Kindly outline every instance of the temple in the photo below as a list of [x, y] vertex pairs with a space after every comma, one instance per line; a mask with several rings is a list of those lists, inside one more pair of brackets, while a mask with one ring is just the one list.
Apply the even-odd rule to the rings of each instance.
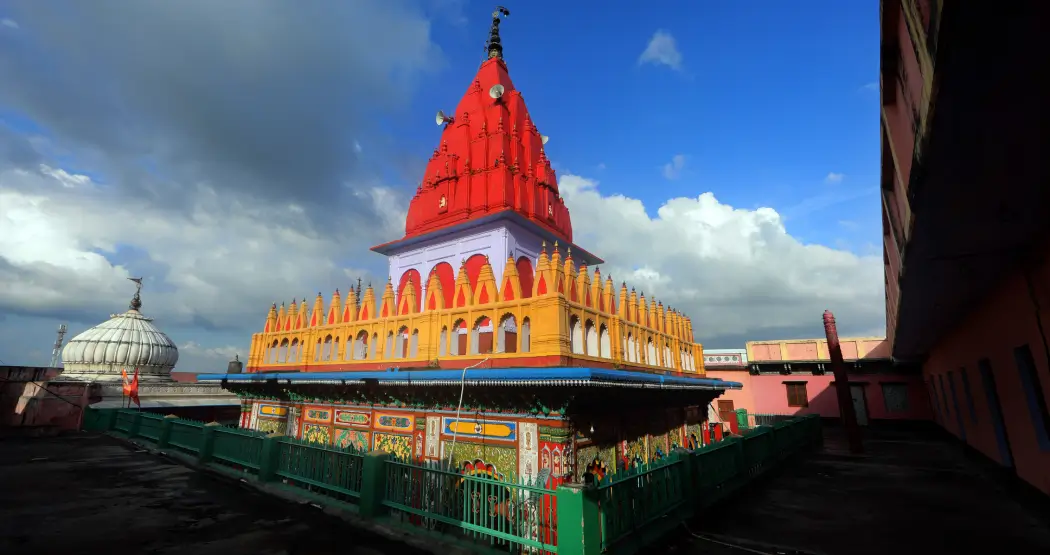
[[711, 400], [738, 384], [704, 377], [702, 346], [694, 340], [691, 319], [623, 283], [618, 286], [596, 268], [603, 261], [573, 242], [571, 219], [545, 149], [547, 138], [540, 134], [509, 74], [498, 30], [503, 9], [494, 13], [485, 59], [453, 112], [437, 114], [442, 135], [408, 209], [404, 237], [372, 248], [389, 259], [389, 278], [380, 290], [358, 284], [343, 293], [270, 307], [262, 331], [253, 336], [245, 374], [197, 376], [200, 381], [220, 380], [243, 399], [242, 426], [345, 447], [387, 451], [404, 460], [449, 461], [463, 471], [479, 471], [511, 481], [535, 479], [543, 468], [555, 482], [602, 475], [662, 457], [675, 448], [703, 443]]

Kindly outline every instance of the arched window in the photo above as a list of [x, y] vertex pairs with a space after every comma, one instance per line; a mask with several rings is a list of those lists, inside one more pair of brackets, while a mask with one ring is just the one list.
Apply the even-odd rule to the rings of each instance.
[[289, 339], [283, 339], [280, 344], [278, 358], [279, 363], [288, 363], [289, 347]]
[[322, 340], [319, 338], [316, 343], [313, 361], [317, 362], [321, 361], [322, 345]]
[[408, 353], [408, 329], [406, 326], [402, 326], [398, 331], [395, 340], [394, 358], [406, 358]]
[[449, 354], [453, 356], [459, 356], [467, 353], [468, 341], [468, 334], [467, 325], [465, 321], [461, 319], [455, 322], [452, 329], [449, 347]]
[[515, 319], [512, 314], [505, 314], [501, 319], [497, 334], [497, 341], [496, 352], [501, 353], [513, 353], [517, 352], [518, 340], [518, 331]]
[[354, 360], [364, 360], [368, 358], [368, 332], [365, 330], [361, 330], [357, 336], [353, 344], [354, 346], [352, 354]]
[[520, 352], [525, 353], [530, 352], [531, 343], [530, 332], [530, 318], [524, 318], [519, 332], [520, 338]]
[[328, 361], [332, 360], [333, 340], [332, 335], [325, 336], [323, 351], [321, 361]]
[[470, 351], [471, 354], [491, 354], [493, 350], [494, 331], [491, 319], [486, 316], [481, 316], [475, 322], [472, 332]]
[[599, 352], [599, 356], [603, 358], [612, 358], [610, 336], [606, 325], [602, 324], [600, 328], [599, 337], [599, 341], [600, 347]]
[[586, 338], [586, 354], [590, 356], [598, 356], [599, 352], [599, 344], [598, 333], [592, 320], [587, 320], [584, 327]]
[[300, 362], [300, 348], [301, 346], [298, 338], [292, 340], [290, 350], [290, 358], [292, 362]]
[[571, 352], [575, 354], [584, 354], [584, 340], [583, 331], [578, 316], [572, 315], [569, 321], [569, 328], [571, 344]]
[[373, 360], [377, 358], [378, 340], [378, 332], [373, 332], [369, 348], [369, 352], [368, 359]]
[[414, 358], [418, 356], [418, 349], [419, 333], [418, 329], [413, 330], [410, 338], [409, 351], [409, 357]]
[[273, 364], [277, 362], [278, 358], [278, 353], [279, 343], [276, 338], [268, 350], [267, 355], [267, 363]]
[[447, 343], [448, 339], [448, 328], [443, 326], [440, 332], [439, 341], [439, 357], [443, 357], [447, 355], [448, 349]]
[[629, 362], [638, 362], [638, 349], [637, 342], [633, 334], [629, 333], [627, 337], [627, 357], [626, 357]]
[[648, 365], [659, 366], [658, 354], [657, 350], [653, 341], [651, 337], [647, 339], [646, 350], [646, 362]]
[[384, 347], [384, 359], [390, 360], [389, 359], [393, 358], [394, 352], [394, 334], [391, 330], [387, 335]]

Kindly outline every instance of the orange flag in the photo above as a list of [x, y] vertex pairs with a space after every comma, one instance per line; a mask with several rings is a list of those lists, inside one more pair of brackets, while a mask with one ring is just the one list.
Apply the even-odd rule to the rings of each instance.
[[125, 369], [122, 368], [122, 373], [121, 371], [123, 387], [122, 389], [124, 397], [130, 395], [131, 387], [128, 375]]
[[139, 373], [138, 368], [135, 368], [133, 378], [130, 384], [127, 386], [128, 394], [138, 407], [142, 407], [141, 406], [138, 394], [139, 390]]

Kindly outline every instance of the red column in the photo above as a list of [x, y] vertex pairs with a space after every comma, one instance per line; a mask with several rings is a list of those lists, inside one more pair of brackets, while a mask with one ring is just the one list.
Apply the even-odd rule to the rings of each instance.
[[848, 377], [842, 355], [835, 319], [830, 311], [826, 310], [823, 315], [824, 324], [833, 373], [835, 380], [837, 397], [841, 416], [848, 440], [850, 452], [856, 454], [863, 453], [863, 446], [852, 402]]

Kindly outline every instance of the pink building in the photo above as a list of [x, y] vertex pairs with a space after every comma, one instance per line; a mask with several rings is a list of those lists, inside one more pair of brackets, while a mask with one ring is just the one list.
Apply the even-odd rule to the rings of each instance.
[[1000, 10], [979, 2], [939, 2], [931, 0], [886, 0], [881, 3], [881, 171], [887, 326], [892, 358], [920, 365], [932, 399], [937, 422], [948, 432], [1046, 494], [1050, 494], [1050, 293], [1050, 192], [1045, 155], [1050, 145], [1037, 113], [1045, 111], [1046, 100], [1037, 69], [1028, 60], [1045, 59], [1045, 17], [1038, 16], [1035, 4]]
[[[826, 339], [806, 339], [800, 340], [747, 342], [745, 349], [705, 349], [705, 367], [710, 377], [729, 379], [744, 384], [741, 390], [727, 391], [718, 401], [717, 410], [724, 420], [729, 420], [731, 411], [742, 408], [753, 414], [817, 414], [827, 418], [837, 418], [840, 414], [835, 395]], [[890, 359], [887, 341], [882, 338], [845, 338], [841, 340], [843, 355], [848, 367], [851, 395], [859, 423], [863, 426], [873, 422], [895, 420], [927, 420], [931, 418], [930, 402], [918, 367], [894, 365]]]

